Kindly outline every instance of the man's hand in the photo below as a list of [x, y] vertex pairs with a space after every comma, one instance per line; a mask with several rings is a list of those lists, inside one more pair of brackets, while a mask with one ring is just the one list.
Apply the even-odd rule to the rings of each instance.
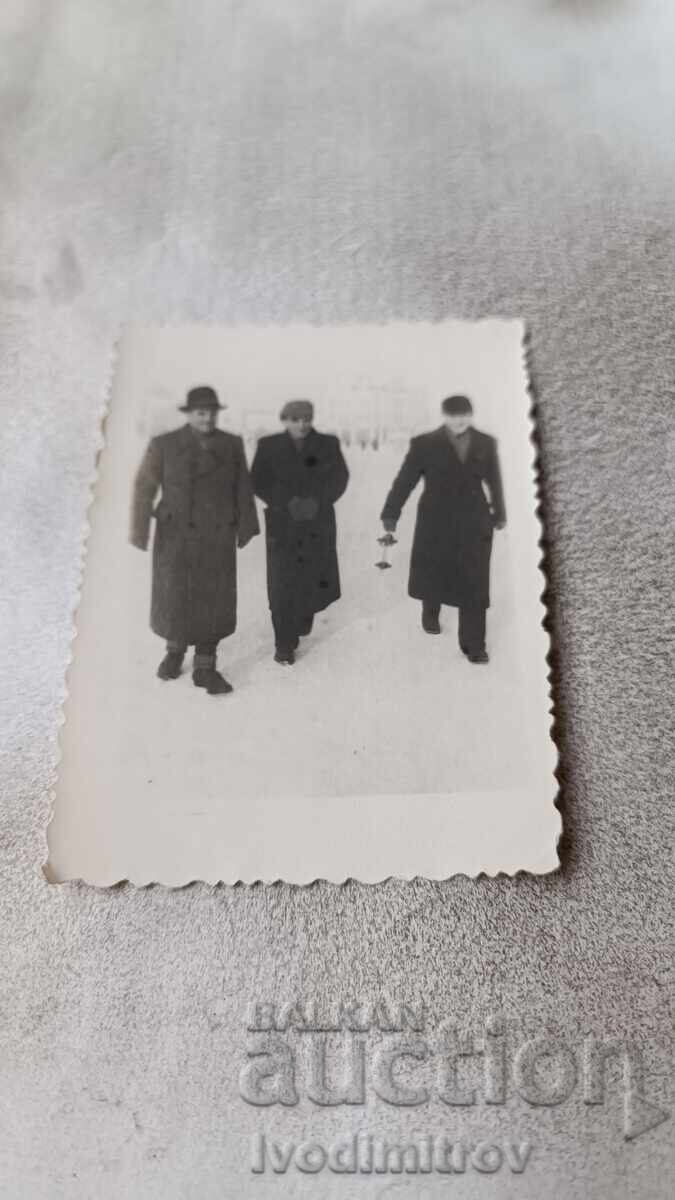
[[506, 521], [504, 520], [494, 521], [494, 528], [497, 530], [503, 530], [506, 526]]
[[396, 519], [390, 518], [383, 518], [382, 523], [383, 527], [386, 533], [390, 533], [392, 534], [396, 531], [397, 523]]
[[147, 544], [137, 539], [131, 538], [129, 540], [131, 545], [138, 549], [138, 550], [145, 551], [147, 550]]
[[313, 497], [296, 497], [291, 499], [288, 505], [289, 512], [293, 520], [298, 521], [308, 521], [313, 519], [317, 514], [319, 507], [318, 501]]

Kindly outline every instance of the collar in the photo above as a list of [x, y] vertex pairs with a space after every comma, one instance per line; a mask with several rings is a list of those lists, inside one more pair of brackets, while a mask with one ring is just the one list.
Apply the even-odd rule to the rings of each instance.
[[201, 442], [210, 453], [218, 454], [221, 446], [221, 439], [217, 436], [219, 431], [215, 429], [212, 434], [207, 437], [196, 432], [190, 424], [186, 423], [179, 431], [179, 449], [181, 453], [188, 451], [193, 448]]
[[302, 439], [293, 439], [292, 435], [286, 429], [284, 432], [288, 444], [298, 455], [302, 454], [307, 446], [315, 436], [315, 430], [312, 426], [306, 436]]

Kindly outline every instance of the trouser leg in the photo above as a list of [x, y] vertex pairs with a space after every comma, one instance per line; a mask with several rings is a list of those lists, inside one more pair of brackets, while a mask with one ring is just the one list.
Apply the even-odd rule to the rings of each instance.
[[272, 605], [270, 610], [274, 633], [275, 644], [277, 648], [284, 645], [283, 639], [286, 632], [286, 624], [284, 617], [282, 606], [277, 603]]
[[423, 620], [433, 622], [438, 621], [440, 614], [441, 604], [426, 600], [422, 602], [423, 616]]
[[422, 605], [422, 627], [427, 634], [440, 634], [441, 630], [439, 619], [441, 603], [425, 600]]
[[286, 562], [278, 573], [270, 604], [276, 647], [285, 650], [295, 650], [299, 643], [300, 634], [305, 620], [305, 581], [301, 573], [293, 570], [293, 565]]
[[486, 619], [486, 611], [484, 607], [464, 606], [459, 608], [458, 631], [459, 646], [466, 655], [474, 655], [482, 653], [485, 649]]
[[312, 632], [314, 620], [314, 613], [312, 612], [308, 613], [304, 612], [301, 621], [299, 633], [303, 637], [307, 637]]
[[286, 597], [283, 602], [278, 603], [271, 609], [272, 621], [277, 649], [292, 650], [297, 648], [299, 640], [299, 622], [292, 603]]
[[195, 648], [193, 663], [194, 670], [209, 669], [214, 669], [216, 665], [217, 648], [218, 642], [210, 642], [206, 643], [196, 643]]

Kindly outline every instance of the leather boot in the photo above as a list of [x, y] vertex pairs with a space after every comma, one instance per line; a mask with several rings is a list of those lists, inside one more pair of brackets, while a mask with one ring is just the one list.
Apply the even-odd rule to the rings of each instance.
[[184, 653], [176, 651], [168, 651], [157, 669], [157, 676], [163, 680], [170, 680], [177, 679], [181, 673], [184, 657]]
[[197, 687], [204, 688], [209, 695], [214, 695], [227, 694], [233, 691], [232, 685], [213, 667], [199, 667], [194, 669], [192, 674], [193, 684]]

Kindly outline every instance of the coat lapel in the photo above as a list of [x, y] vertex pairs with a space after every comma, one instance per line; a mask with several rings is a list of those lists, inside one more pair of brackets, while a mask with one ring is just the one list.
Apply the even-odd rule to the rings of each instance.
[[177, 431], [176, 438], [177, 452], [181, 455], [185, 454], [194, 446], [194, 435], [189, 424], [185, 424], [181, 429]]
[[208, 450], [199, 454], [198, 460], [199, 464], [199, 473], [201, 476], [209, 474], [227, 462], [230, 456], [230, 446], [228, 441], [214, 434], [212, 442], [209, 446]]
[[475, 433], [472, 426], [468, 452], [465, 460], [462, 460], [451, 438], [447, 432], [445, 426], [441, 426], [436, 432], [440, 443], [444, 445], [446, 454], [449, 454], [454, 465], [462, 469], [468, 468], [472, 461], [476, 450], [476, 442]]
[[450, 438], [447, 433], [445, 426], [442, 426], [437, 429], [435, 436], [439, 453], [451, 468], [460, 468], [464, 466]]
[[470, 443], [466, 459], [464, 465], [466, 469], [475, 468], [478, 464], [480, 467], [480, 456], [478, 450], [478, 439], [475, 428], [471, 425], [470, 430]]
[[314, 444], [316, 437], [315, 431], [311, 431], [304, 440], [300, 448], [296, 447], [290, 434], [286, 431], [283, 436], [284, 444], [284, 456], [288, 465], [289, 475], [297, 479], [301, 478], [304, 472], [306, 455], [308, 451]]
[[213, 436], [212, 444], [206, 451], [200, 448], [198, 440], [189, 425], [185, 425], [179, 432], [178, 443], [178, 453], [184, 462], [186, 474], [194, 472], [195, 476], [201, 478], [211, 473], [225, 463], [229, 456], [229, 445], [227, 440], [218, 436], [218, 430]]
[[304, 462], [309, 454], [313, 454], [316, 456], [319, 440], [319, 436], [316, 431], [312, 428], [306, 437], [303, 444], [301, 454], [299, 455], [300, 459]]
[[173, 456], [174, 468], [178, 473], [179, 478], [187, 485], [191, 477], [192, 471], [192, 456], [190, 452], [194, 447], [194, 436], [190, 427], [186, 424], [172, 435], [173, 439]]

